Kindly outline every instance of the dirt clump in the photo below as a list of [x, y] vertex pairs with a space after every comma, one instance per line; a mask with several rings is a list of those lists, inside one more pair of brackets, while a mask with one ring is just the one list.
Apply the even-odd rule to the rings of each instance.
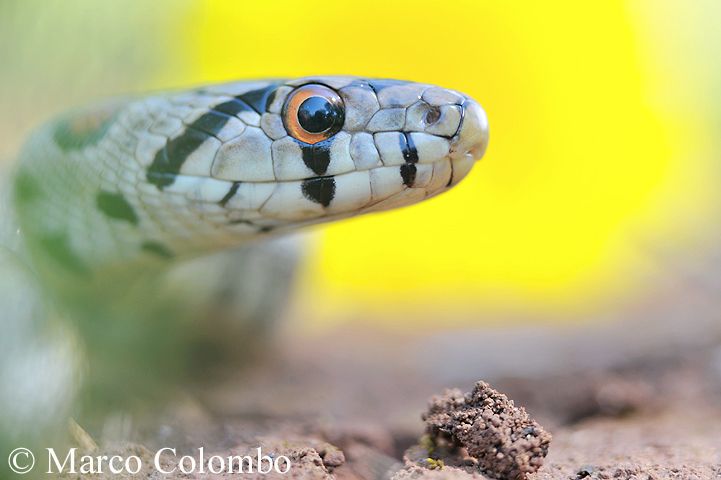
[[419, 447], [408, 449], [405, 462], [434, 470], [450, 467], [459, 468], [473, 474], [480, 473], [493, 478], [521, 480], [541, 467], [548, 452], [551, 436], [521, 408], [515, 406], [513, 401], [484, 382], [478, 382], [470, 393], [464, 394], [458, 389], [447, 390], [443, 395], [432, 398], [427, 411], [422, 417], [426, 424], [427, 435], [423, 438]]

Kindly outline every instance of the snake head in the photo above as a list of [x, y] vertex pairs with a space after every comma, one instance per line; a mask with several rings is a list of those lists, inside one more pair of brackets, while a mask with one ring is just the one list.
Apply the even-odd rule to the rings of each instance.
[[[455, 91], [418, 83], [350, 77], [309, 77], [290, 80], [227, 83], [181, 92], [123, 100], [68, 113], [36, 131], [24, 148], [17, 177], [16, 199], [18, 215], [24, 233], [58, 261], [79, 272], [90, 271], [103, 265], [151, 255], [162, 259], [208, 252], [253, 240], [266, 233], [293, 230], [305, 225], [412, 204], [446, 191], [465, 177], [488, 144], [488, 123], [482, 108], [471, 98]], [[92, 237], [93, 248], [80, 248]]]
[[[242, 136], [223, 146], [213, 162], [213, 176], [241, 183], [239, 189], [252, 178], [274, 182], [273, 190], [259, 209], [264, 221], [275, 221], [280, 227], [316, 222], [411, 204], [445, 191], [466, 176], [476, 160], [482, 157], [488, 142], [488, 123], [483, 109], [471, 98], [455, 91], [425, 84], [393, 80], [373, 80], [350, 77], [308, 77], [266, 86], [260, 127], [269, 144], [265, 154], [265, 177], [259, 179], [257, 162], [248, 160], [248, 149]], [[232, 207], [232, 199], [226, 204]]]
[[[488, 143], [488, 125], [485, 113], [474, 100], [458, 92], [430, 85], [393, 80], [371, 80], [352, 77], [309, 77], [287, 81], [225, 84], [170, 98], [173, 108], [194, 107], [184, 120], [185, 129], [151, 145], [141, 163], [148, 163], [147, 180], [161, 189], [193, 196], [203, 204], [214, 199], [225, 209], [224, 216], [230, 223], [249, 226], [251, 236], [261, 231], [289, 230], [301, 226], [415, 203], [447, 190], [467, 175], [476, 160], [482, 156]], [[139, 117], [144, 120], [152, 106], [140, 111]]]
[[[484, 112], [473, 99], [455, 91], [420, 83], [347, 77], [309, 77], [292, 80], [226, 83], [183, 92], [151, 96], [116, 105], [111, 115], [97, 116], [93, 110], [77, 113], [51, 124], [28, 144], [39, 148], [27, 152], [24, 172], [44, 171], [71, 178], [64, 189], [85, 195], [74, 209], [98, 213], [98, 224], [108, 223], [131, 252], [139, 247], [167, 257], [166, 252], [205, 251], [257, 238], [260, 234], [293, 230], [302, 226], [412, 204], [446, 191], [465, 177], [488, 144], [488, 123]], [[66, 174], [65, 170], [87, 172], [91, 180]], [[66, 200], [47, 197], [47, 205], [66, 204]], [[28, 206], [28, 215], [44, 210], [37, 203]], [[97, 235], [97, 227], [85, 232], [78, 227], [78, 235]], [[99, 257], [119, 256], [112, 252], [100, 252]]]
[[[430, 85], [394, 80], [374, 80], [351, 77], [307, 77], [294, 80], [252, 83], [242, 82], [215, 86], [169, 98], [172, 108], [192, 107], [183, 122], [186, 127], [150, 147], [141, 163], [149, 163], [146, 179], [160, 189], [192, 196], [190, 211], [214, 199], [223, 207], [225, 217], [230, 223], [248, 226], [251, 236], [263, 231], [292, 229], [302, 225], [412, 204], [445, 191], [466, 176], [476, 160], [482, 156], [488, 143], [488, 125], [485, 113], [474, 100], [458, 92]], [[138, 115], [143, 121], [153, 106], [147, 106]]]
[[392, 208], [416, 202], [437, 194], [458, 183], [470, 170], [476, 160], [482, 157], [488, 142], [488, 125], [486, 116], [479, 104], [472, 99], [455, 91], [424, 84], [392, 80], [371, 80], [343, 77], [313, 77], [287, 82], [275, 100], [283, 105], [279, 114], [289, 138], [285, 143], [298, 145], [302, 155], [284, 159], [284, 164], [298, 164], [297, 158], [302, 158], [304, 166], [317, 175], [306, 179], [305, 197], [331, 212], [356, 213]]

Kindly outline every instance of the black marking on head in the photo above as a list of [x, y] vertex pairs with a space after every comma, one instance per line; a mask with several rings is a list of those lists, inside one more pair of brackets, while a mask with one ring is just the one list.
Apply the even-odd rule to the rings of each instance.
[[59, 120], [53, 133], [53, 138], [55, 142], [63, 151], [67, 152], [84, 148], [98, 143], [103, 137], [110, 125], [114, 110], [106, 107], [98, 110], [66, 117]]
[[180, 167], [173, 167], [167, 154], [167, 142], [166, 145], [156, 152], [153, 161], [146, 171], [146, 179], [160, 190], [169, 185], [173, 184]]
[[151, 171], [149, 168], [146, 177], [148, 182], [154, 184], [160, 190], [167, 186], [172, 185], [176, 179], [177, 173], [161, 172]]
[[271, 232], [274, 228], [275, 227], [269, 226], [263, 226], [259, 228], [259, 232], [262, 233], [267, 233]]
[[382, 90], [389, 87], [394, 86], [403, 85], [407, 83], [407, 82], [397, 80], [387, 79], [380, 79], [378, 80], [368, 80], [368, 84], [370, 87], [376, 94]]
[[177, 165], [176, 173], [190, 154], [199, 148], [210, 136], [206, 133], [190, 126], [179, 136], [174, 138], [168, 142], [166, 148], [168, 157], [172, 165]]
[[252, 111], [252, 108], [244, 102], [236, 98], [230, 100], [220, 104], [214, 106], [212, 110], [221, 113], [231, 116], [235, 116], [239, 113], [243, 111]]
[[235, 195], [240, 185], [240, 182], [234, 182], [229, 190], [226, 194], [218, 203], [221, 207], [225, 207], [225, 206], [230, 199]]
[[167, 247], [159, 242], [153, 241], [146, 241], [141, 245], [141, 249], [146, 252], [150, 253], [162, 258], [167, 259], [173, 258], [175, 256], [173, 252]]
[[333, 176], [326, 176], [322, 177], [318, 177], [305, 180], [302, 182], [301, 189], [304, 196], [309, 200], [327, 207], [331, 202], [335, 196], [336, 184]]
[[14, 196], [17, 202], [22, 203], [29, 203], [39, 197], [41, 192], [41, 188], [36, 179], [25, 171], [22, 171], [17, 174], [14, 186]]
[[54, 261], [67, 270], [76, 274], [85, 276], [89, 275], [90, 271], [79, 256], [75, 254], [70, 247], [67, 237], [63, 234], [55, 234], [40, 239], [40, 245]]
[[276, 96], [278, 92], [278, 88], [275, 88], [267, 97], [266, 101], [265, 110], [268, 111], [270, 106], [275, 100]]
[[411, 163], [417, 163], [419, 159], [417, 150], [411, 136], [409, 132], [403, 132], [400, 138], [400, 148], [404, 158], [406, 162]]
[[165, 187], [173, 184], [185, 160], [211, 136], [217, 136], [230, 119], [242, 111], [251, 111], [253, 107], [249, 106], [242, 98], [239, 97], [217, 105], [199, 117], [187, 127], [185, 131], [168, 142], [165, 147], [157, 152], [152, 163], [148, 169], [146, 176], [148, 180], [161, 190]]
[[266, 110], [272, 100], [271, 96], [276, 90], [279, 84], [272, 83], [263, 88], [247, 92], [236, 97], [252, 107], [257, 113], [262, 115]]
[[156, 154], [152, 163], [149, 167], [146, 174], [147, 180], [161, 190], [165, 187], [173, 184], [177, 175], [180, 171], [185, 160], [208, 139], [209, 135], [206, 133], [189, 126], [183, 133], [167, 142], [166, 146], [160, 149]]
[[317, 175], [324, 175], [328, 168], [330, 161], [330, 148], [333, 142], [332, 137], [312, 145], [295, 139], [302, 150], [302, 157], [305, 165]]
[[415, 181], [417, 170], [416, 164], [411, 163], [407, 163], [400, 166], [400, 173], [405, 186], [412, 187]]
[[213, 136], [217, 136], [231, 118], [230, 115], [217, 111], [212, 110], [197, 118], [190, 126], [190, 127], [201, 131]]
[[126, 221], [134, 225], [138, 224], [139, 220], [135, 211], [129, 202], [124, 197], [121, 193], [112, 193], [104, 191], [100, 191], [96, 198], [97, 207], [107, 216], [114, 219]]

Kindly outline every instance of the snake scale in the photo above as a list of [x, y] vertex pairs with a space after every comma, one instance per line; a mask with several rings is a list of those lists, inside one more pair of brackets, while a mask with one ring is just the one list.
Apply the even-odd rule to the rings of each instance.
[[[285, 261], [281, 247], [262, 253], [277, 235], [308, 225], [404, 206], [430, 198], [457, 184], [483, 154], [488, 142], [487, 117], [477, 102], [462, 93], [434, 86], [403, 81], [324, 76], [285, 80], [238, 82], [129, 99], [113, 100], [67, 113], [39, 128], [25, 145], [10, 180], [9, 197], [4, 208], [8, 233], [0, 260], [4, 273], [0, 282], [0, 298], [6, 306], [5, 338], [0, 341], [0, 351], [38, 381], [24, 389], [0, 389], [0, 406], [16, 414], [2, 417], [38, 420], [38, 412], [48, 407], [48, 397], [61, 398], [59, 385], [74, 377], [78, 361], [50, 353], [76, 349], [78, 343], [97, 356], [80, 362], [82, 371], [118, 363], [127, 364], [130, 375], [114, 370], [110, 379], [127, 389], [126, 379], [138, 376], [154, 362], [136, 354], [128, 346], [143, 342], [148, 325], [160, 325], [172, 332], [174, 319], [187, 311], [183, 306], [186, 299], [160, 294], [163, 274], [187, 259], [240, 246], [212, 268], [196, 269], [186, 277], [198, 287], [232, 283], [231, 293], [259, 285], [252, 299], [286, 281], [285, 270], [264, 282], [263, 271]], [[81, 339], [68, 341], [68, 349], [52, 347], [61, 335], [52, 334], [57, 318], [70, 319]], [[106, 362], [96, 359], [116, 348], [127, 349]], [[215, 269], [232, 273], [221, 282], [211, 278]], [[9, 382], [8, 372], [0, 369], [0, 382]], [[118, 330], [118, 325], [134, 324], [138, 329]], [[250, 269], [249, 262], [260, 257], [264, 262]], [[25, 336], [28, 323], [35, 326], [33, 336]], [[44, 383], [37, 380], [40, 369], [46, 374]], [[271, 296], [269, 303], [282, 303], [282, 299]], [[38, 352], [44, 352], [44, 363], [37, 361]], [[8, 432], [22, 423], [3, 426]]]

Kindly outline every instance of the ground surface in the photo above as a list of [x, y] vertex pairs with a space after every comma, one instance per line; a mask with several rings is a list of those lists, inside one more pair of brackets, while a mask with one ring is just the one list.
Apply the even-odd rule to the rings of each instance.
[[201, 385], [190, 387], [187, 396], [179, 397], [157, 417], [132, 424], [121, 416], [94, 435], [105, 449], [130, 433], [137, 443], [130, 448], [156, 449], [170, 444], [185, 452], [200, 447], [225, 455], [251, 451], [258, 446], [292, 458], [294, 478], [479, 478], [485, 478], [476, 467], [452, 468], [449, 463], [424, 462], [401, 471], [401, 459], [418, 457], [418, 442], [425, 429], [421, 417], [431, 396], [453, 386], [469, 392], [477, 380], [486, 380], [525, 409], [553, 438], [542, 469], [527, 478], [545, 479], [606, 478], [637, 479], [721, 479], [721, 352], [712, 338], [697, 342], [675, 339], [662, 346], [656, 341], [627, 349], [633, 329], [617, 326], [595, 330], [519, 329], [458, 331], [416, 336], [383, 332], [337, 331], [300, 340], [292, 332], [281, 336], [264, 357], [246, 368], [210, 374]]

